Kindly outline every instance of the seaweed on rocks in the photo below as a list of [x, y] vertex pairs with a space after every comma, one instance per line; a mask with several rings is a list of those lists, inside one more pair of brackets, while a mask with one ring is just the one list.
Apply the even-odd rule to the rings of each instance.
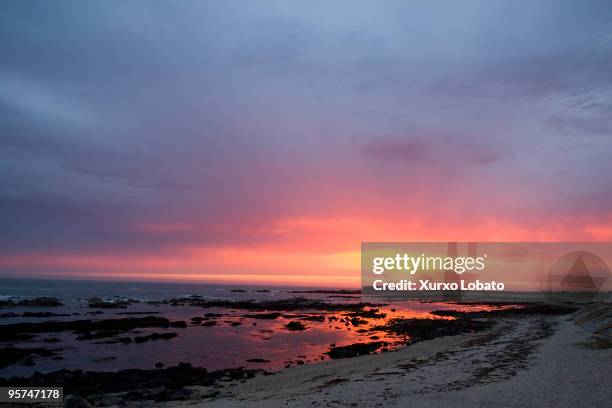
[[52, 297], [37, 297], [33, 298], [29, 298], [16, 301], [11, 299], [5, 300], [0, 300], [0, 308], [3, 307], [55, 307], [64, 306], [62, 302], [58, 298]]
[[182, 324], [178, 325], [168, 319], [156, 316], [147, 316], [138, 318], [134, 317], [115, 319], [93, 320], [51, 321], [32, 323], [17, 323], [5, 325], [0, 325], [0, 341], [9, 341], [20, 335], [53, 332], [72, 331], [82, 337], [82, 339], [108, 337], [137, 328], [143, 328], [158, 327], [162, 328], [175, 327], [183, 327]]
[[387, 342], [377, 341], [366, 343], [355, 343], [350, 345], [344, 346], [335, 346], [330, 349], [327, 353], [331, 359], [351, 358], [373, 353], [382, 347], [387, 345]]
[[206, 368], [194, 367], [189, 363], [180, 363], [176, 366], [146, 370], [142, 369], [128, 369], [115, 372], [84, 372], [80, 370], [63, 370], [44, 374], [38, 372], [27, 378], [22, 377], [0, 378], [0, 386], [29, 386], [64, 387], [64, 394], [76, 394], [87, 397], [110, 393], [135, 392], [134, 399], [148, 399], [140, 397], [157, 388], [175, 389], [195, 385], [210, 386], [219, 381], [231, 381], [251, 378], [260, 373], [264, 373], [263, 369], [249, 369], [241, 368], [225, 369], [209, 372]]
[[294, 331], [302, 331], [306, 329], [306, 327], [302, 322], [296, 321], [292, 321], [288, 323], [284, 326], [289, 330]]
[[391, 332], [400, 335], [409, 336], [412, 343], [419, 341], [433, 339], [437, 337], [477, 332], [493, 326], [494, 322], [486, 320], [458, 319], [454, 320], [442, 319], [420, 319], [412, 318], [410, 319], [393, 319], [389, 321], [384, 325], [372, 328], [372, 331], [382, 331]]
[[257, 319], [267, 319], [272, 320], [282, 316], [282, 314], [278, 312], [273, 312], [271, 313], [247, 314], [242, 317], [248, 318]]
[[36, 347], [38, 348], [28, 348], [6, 347], [0, 347], [0, 368], [4, 368], [10, 365], [17, 363], [22, 360], [30, 358], [35, 355], [43, 357], [50, 357], [55, 355], [56, 351], [44, 348]]
[[157, 340], [166, 340], [171, 339], [178, 336], [178, 334], [173, 332], [169, 332], [165, 333], [153, 333], [149, 335], [145, 336], [137, 336], [134, 338], [134, 342], [137, 343], [141, 343], [146, 342], [152, 340], [152, 341]]

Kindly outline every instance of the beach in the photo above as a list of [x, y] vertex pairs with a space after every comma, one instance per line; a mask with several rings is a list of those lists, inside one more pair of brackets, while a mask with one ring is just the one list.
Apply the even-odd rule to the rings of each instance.
[[[611, 398], [612, 336], [612, 307], [609, 301], [594, 301], [587, 303], [484, 300], [407, 300], [372, 298], [353, 290], [335, 290], [192, 287], [197, 293], [179, 295], [184, 288], [157, 286], [158, 299], [133, 297], [144, 290], [134, 283], [114, 286], [101, 292], [108, 296], [89, 296], [92, 289], [68, 291], [62, 298], [18, 295], [4, 296], [0, 304], [0, 386], [61, 386], [67, 397], [65, 406], [166, 407], [385, 406], [444, 407], [532, 406], [603, 407]], [[41, 282], [31, 282], [27, 293], [51, 294], [55, 289], [40, 292]]]
[[[165, 406], [227, 407], [344, 406], [374, 407], [379, 406], [444, 407], [605, 407], [612, 399], [612, 379], [609, 374], [612, 363], [612, 349], [591, 349], [580, 344], [589, 342], [593, 333], [577, 324], [574, 318], [533, 316], [525, 318], [502, 319], [494, 328], [481, 333], [444, 337], [415, 344], [397, 351], [288, 369], [271, 376], [260, 376], [242, 383], [230, 383], [225, 385], [214, 398], [165, 403]], [[196, 389], [199, 392], [210, 393], [209, 389]]]

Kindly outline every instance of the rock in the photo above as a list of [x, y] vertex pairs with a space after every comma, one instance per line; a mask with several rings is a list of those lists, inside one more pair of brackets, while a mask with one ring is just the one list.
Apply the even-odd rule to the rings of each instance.
[[302, 319], [304, 320], [311, 321], [324, 322], [326, 321], [326, 317], [323, 315], [310, 315], [312, 316], [307, 316]]
[[37, 318], [42, 317], [63, 317], [70, 316], [70, 314], [59, 314], [48, 312], [25, 312], [20, 316], [23, 317], [33, 317]]
[[213, 326], [217, 325], [217, 321], [208, 321], [204, 323], [203, 322], [202, 326], [207, 327]]
[[464, 318], [454, 320], [438, 319], [392, 319], [385, 325], [372, 328], [373, 331], [384, 331], [396, 333], [396, 334], [409, 336], [411, 342], [431, 339], [443, 336], [474, 332], [482, 330], [491, 326], [494, 322], [490, 321], [474, 320]]
[[175, 391], [186, 386], [212, 386], [222, 378], [232, 381], [247, 379], [265, 371], [258, 369], [245, 369], [241, 368], [220, 370], [209, 372], [204, 368], [192, 367], [190, 363], [180, 363], [178, 366], [146, 370], [138, 369], [130, 369], [113, 372], [84, 372], [80, 370], [62, 370], [50, 373], [35, 373], [29, 378], [0, 378], [0, 387], [9, 386], [42, 386], [51, 384], [63, 387], [65, 395], [74, 394], [82, 395], [95, 403], [94, 396], [100, 396], [104, 394], [128, 392], [131, 398], [136, 400], [146, 398], [155, 399], [159, 392], [164, 389], [169, 392], [166, 398], [180, 398], [178, 394], [172, 396]]
[[134, 342], [137, 343], [141, 343], [146, 342], [152, 340], [158, 340], [162, 339], [166, 340], [171, 339], [177, 336], [178, 334], [173, 332], [170, 332], [166, 333], [153, 333], [149, 335], [145, 336], [137, 336], [134, 338]]
[[95, 402], [96, 406], [118, 406], [124, 403], [124, 397], [116, 394], [103, 394], [101, 395], [90, 396], [90, 399]]
[[306, 326], [301, 322], [297, 321], [293, 321], [288, 323], [284, 326], [289, 330], [294, 331], [301, 331], [306, 329]]
[[273, 320], [271, 319], [276, 319], [281, 316], [282, 316], [282, 314], [278, 312], [274, 312], [272, 313], [268, 313], [248, 314], [244, 315], [245, 318], [260, 319], [268, 319]]
[[165, 318], [153, 316], [148, 316], [139, 318], [133, 317], [117, 319], [89, 320], [54, 321], [31, 323], [19, 323], [4, 325], [0, 331], [0, 341], [10, 341], [21, 335], [39, 333], [68, 331], [72, 331], [79, 335], [79, 338], [83, 340], [95, 338], [110, 337], [136, 328], [159, 327], [165, 328], [170, 327], [170, 321]]
[[369, 322], [366, 320], [362, 319], [358, 317], [354, 317], [350, 319], [350, 323], [354, 326], [358, 326], [363, 324], [367, 324]]
[[128, 306], [136, 302], [135, 300], [122, 298], [109, 300], [105, 300], [99, 297], [92, 297], [87, 300], [89, 308], [114, 309], [121, 308], [119, 309], [124, 309]]
[[64, 398], [64, 408], [93, 408], [93, 407], [88, 401], [83, 398], [79, 396], [71, 395], [69, 395]]
[[268, 363], [272, 361], [261, 358], [251, 358], [253, 359], [248, 359], [245, 361], [252, 363]]
[[88, 304], [89, 308], [95, 308], [114, 309], [119, 308], [123, 309], [127, 308], [128, 303], [117, 302], [109, 301], [103, 301], [99, 302], [93, 302]]
[[56, 351], [44, 348], [24, 348], [10, 347], [0, 347], [0, 369], [19, 362], [21, 361], [26, 365], [33, 365], [32, 356], [36, 355], [44, 357], [51, 357], [55, 355]]
[[141, 399], [152, 400], [156, 402], [174, 401], [181, 400], [185, 400], [193, 392], [183, 389], [185, 388], [172, 388], [164, 387], [158, 390], [153, 390], [148, 392], [143, 395]]
[[200, 398], [213, 398], [220, 394], [218, 390], [210, 390], [206, 392], [199, 395]]
[[363, 343], [356, 343], [351, 345], [345, 346], [334, 347], [327, 353], [331, 359], [350, 358], [368, 354], [374, 352], [383, 346], [387, 344], [386, 342], [378, 341], [377, 342]]
[[16, 303], [16, 306], [27, 307], [56, 307], [63, 306], [63, 304], [58, 298], [54, 297], [35, 297], [37, 298], [25, 299], [20, 301]]

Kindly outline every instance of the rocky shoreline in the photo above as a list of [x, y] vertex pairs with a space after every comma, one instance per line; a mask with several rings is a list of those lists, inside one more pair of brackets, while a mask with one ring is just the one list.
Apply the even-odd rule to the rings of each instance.
[[[80, 395], [100, 405], [111, 403], [107, 394], [124, 394], [121, 398], [128, 400], [147, 400], [162, 401], [188, 399], [192, 392], [185, 387], [199, 386], [216, 387], [225, 382], [242, 381], [258, 375], [270, 375], [274, 373], [261, 369], [248, 369], [241, 367], [210, 371], [202, 367], [194, 367], [188, 362], [165, 368], [159, 362], [154, 369], [131, 369], [114, 372], [97, 372], [77, 370], [61, 370], [45, 374], [36, 373], [30, 377], [0, 378], [0, 386], [20, 385], [25, 386], [47, 385], [64, 387], [66, 393]], [[286, 324], [288, 330], [306, 330], [306, 321], [341, 323], [348, 329], [368, 323], [368, 319], [383, 319], [387, 314], [374, 307], [382, 305], [370, 303], [331, 303], [301, 298], [262, 302], [248, 301], [219, 301], [191, 297], [168, 300], [167, 304], [238, 309], [258, 312], [244, 314], [243, 318], [258, 320], [274, 320], [281, 317], [295, 319]], [[453, 310], [439, 310], [431, 312], [438, 319], [406, 318], [394, 318], [363, 331], [387, 332], [403, 338], [403, 344], [412, 344], [441, 337], [480, 332], [492, 328], [498, 319], [536, 315], [551, 316], [571, 313], [578, 308], [571, 305], [522, 304], [509, 308], [472, 312]], [[55, 321], [36, 323], [18, 323], [1, 326], [0, 338], [4, 341], [19, 341], [38, 334], [68, 331], [78, 335], [77, 339], [85, 340], [98, 339], [106, 343], [142, 343], [157, 340], [168, 340], [178, 336], [175, 332], [154, 333], [132, 337], [120, 335], [136, 328], [187, 328], [186, 321], [174, 321], [158, 316], [145, 316], [98, 320]], [[370, 336], [374, 341], [337, 346], [332, 343], [326, 353], [330, 359], [346, 359], [369, 354], [393, 351], [387, 342], [378, 340], [376, 336]], [[37, 356], [53, 357], [55, 350], [43, 348], [21, 348], [12, 346], [0, 348], [0, 366], [12, 364], [20, 360]], [[208, 313], [201, 317], [192, 318], [190, 324], [210, 326], [224, 315], [219, 313]], [[264, 356], [245, 360], [250, 363], [269, 362]], [[341, 316], [311, 314], [317, 312], [343, 312]], [[301, 310], [301, 314], [288, 315], [281, 312]], [[211, 391], [209, 397], [214, 397], [215, 393]], [[295, 364], [304, 364], [300, 359]], [[305, 309], [312, 313], [302, 313]]]

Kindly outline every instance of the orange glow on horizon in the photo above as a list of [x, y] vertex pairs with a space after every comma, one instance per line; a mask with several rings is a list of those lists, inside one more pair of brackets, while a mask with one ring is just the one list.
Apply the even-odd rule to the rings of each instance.
[[[26, 275], [22, 270], [36, 268], [42, 270], [35, 276], [101, 279], [158, 280], [184, 282], [192, 281], [222, 283], [319, 286], [323, 287], [360, 286], [360, 242], [365, 241], [395, 241], [399, 242], [418, 241], [481, 241], [593, 241], [612, 238], [612, 230], [605, 226], [585, 224], [578, 230], [566, 226], [562, 221], [553, 225], [538, 225], [527, 227], [508, 222], [488, 220], [477, 225], [456, 225], [429, 223], [417, 218], [394, 222], [376, 219], [341, 218], [296, 218], [279, 220], [267, 229], [279, 236], [256, 245], [189, 245], [158, 251], [117, 254], [81, 253], [37, 253], [0, 255], [0, 268], [20, 272], [14, 276]], [[167, 225], [147, 224], [140, 228], [159, 234], [198, 230], [197, 226], [176, 223]]]

